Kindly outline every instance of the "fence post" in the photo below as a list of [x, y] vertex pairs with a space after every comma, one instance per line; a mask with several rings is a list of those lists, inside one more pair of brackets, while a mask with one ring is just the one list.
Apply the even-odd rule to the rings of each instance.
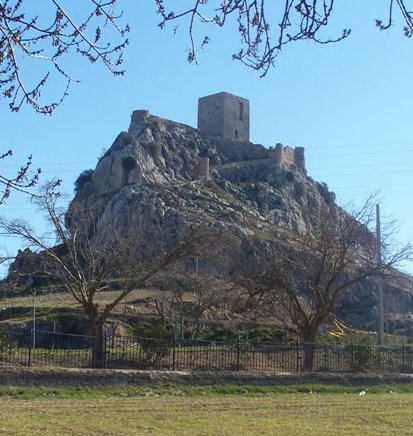
[[296, 343], [296, 348], [295, 346], [296, 355], [296, 371], [297, 373], [300, 372], [300, 364], [299, 347], [299, 341], [297, 338]]
[[351, 372], [354, 372], [354, 356], [353, 343], [351, 340], [350, 347], [350, 366]]
[[406, 372], [405, 371], [405, 345], [403, 342], [402, 347], [402, 373]]
[[31, 353], [33, 341], [33, 330], [31, 326], [30, 331], [30, 338], [28, 346], [28, 359], [27, 366], [31, 367]]
[[236, 371], [239, 371], [240, 367], [240, 338], [238, 335], [236, 343]]
[[31, 364], [31, 344], [28, 345], [30, 345], [28, 349], [28, 365], [30, 368]]
[[174, 334], [173, 341], [173, 351], [172, 355], [173, 357], [172, 366], [172, 370], [175, 371], [176, 354], [176, 337]]
[[103, 342], [103, 368], [106, 368], [108, 363], [108, 359], [107, 344], [107, 333], [105, 328], [104, 327]]

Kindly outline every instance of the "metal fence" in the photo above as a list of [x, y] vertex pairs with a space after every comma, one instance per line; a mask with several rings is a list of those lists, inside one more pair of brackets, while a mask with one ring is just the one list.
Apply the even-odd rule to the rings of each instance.
[[[122, 368], [172, 370], [225, 371], [258, 371], [299, 372], [303, 370], [304, 352], [305, 344], [301, 342], [275, 343], [250, 341], [239, 338], [229, 342], [193, 340], [165, 340], [149, 338], [125, 337], [105, 337], [103, 345], [104, 355], [102, 366], [108, 368]], [[37, 339], [35, 345], [30, 335], [24, 335], [0, 342], [0, 366], [41, 366], [92, 367], [92, 350], [96, 337], [73, 335], [36, 331]], [[357, 344], [313, 344], [314, 352], [313, 371], [322, 372], [363, 372], [386, 373], [413, 373], [413, 345], [385, 346], [356, 345]]]

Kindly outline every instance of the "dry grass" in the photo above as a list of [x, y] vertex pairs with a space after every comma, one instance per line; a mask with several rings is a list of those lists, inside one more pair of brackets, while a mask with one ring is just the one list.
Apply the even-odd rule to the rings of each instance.
[[[37, 308], [78, 308], [79, 304], [75, 300], [69, 292], [52, 292], [42, 295], [37, 295], [35, 300]], [[155, 295], [155, 291], [143, 289], [139, 289], [131, 292], [119, 306], [120, 309], [124, 310], [123, 304], [132, 305], [135, 301], [144, 299]], [[29, 295], [27, 296], [21, 296], [13, 298], [2, 299], [3, 307], [26, 307], [31, 308], [33, 305], [33, 297]], [[96, 294], [96, 300], [101, 306], [112, 301], [120, 294], [120, 291], [107, 291]]]
[[15, 435], [144, 435], [150, 434], [165, 435], [310, 435], [332, 434], [351, 435], [410, 435], [413, 422], [413, 394], [383, 393], [360, 396], [354, 393], [336, 393], [320, 394], [308, 393], [253, 395], [226, 395], [220, 394], [187, 396], [177, 390], [174, 395], [159, 395], [152, 391], [142, 392], [140, 396], [129, 397], [126, 391], [119, 390], [116, 395], [100, 396], [95, 398], [73, 399], [55, 397], [46, 391], [44, 397], [30, 400], [0, 398], [0, 434]]

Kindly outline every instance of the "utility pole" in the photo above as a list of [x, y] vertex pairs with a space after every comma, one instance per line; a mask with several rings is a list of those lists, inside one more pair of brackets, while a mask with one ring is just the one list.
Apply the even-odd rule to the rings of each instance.
[[[377, 318], [378, 325], [377, 328], [377, 345], [381, 346], [384, 345], [384, 312], [383, 289], [382, 283], [383, 282], [379, 281], [376, 286], [377, 310], [378, 311]], [[379, 204], [376, 204], [376, 228], [377, 250], [377, 262], [380, 263], [382, 254], [381, 251], [381, 234], [380, 213], [380, 209]]]
[[34, 351], [36, 348], [36, 290], [32, 288], [32, 295], [33, 311], [32, 330], [32, 347]]

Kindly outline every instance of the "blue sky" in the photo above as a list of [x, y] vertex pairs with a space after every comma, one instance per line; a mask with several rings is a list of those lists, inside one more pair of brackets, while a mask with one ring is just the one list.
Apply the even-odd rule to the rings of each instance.
[[[121, 0], [120, 5], [124, 10], [125, 20], [131, 25], [130, 44], [125, 52], [126, 75], [122, 78], [112, 77], [104, 68], [73, 57], [67, 63], [67, 67], [82, 82], [72, 86], [68, 97], [52, 116], [41, 116], [27, 106], [18, 113], [11, 113], [4, 101], [0, 101], [0, 147], [14, 149], [15, 157], [1, 163], [3, 171], [11, 171], [31, 152], [36, 165], [43, 168], [43, 181], [56, 176], [64, 181], [63, 189], [70, 197], [73, 193], [73, 183], [83, 170], [95, 167], [98, 158], [112, 143], [120, 131], [128, 129], [131, 112], [136, 109], [147, 109], [153, 114], [195, 126], [197, 113], [197, 98], [221, 91], [228, 91], [249, 99], [251, 115], [251, 141], [269, 146], [279, 142], [293, 146], [305, 146], [308, 174], [316, 180], [326, 182], [342, 205], [352, 200], [359, 204], [372, 192], [380, 191], [382, 214], [398, 220], [400, 229], [399, 237], [401, 241], [413, 240], [412, 204], [413, 174], [413, 128], [412, 115], [413, 87], [411, 83], [413, 41], [404, 38], [400, 26], [381, 33], [374, 26], [374, 19], [385, 15], [387, 2], [362, 2], [355, 0], [337, 3], [335, 18], [329, 31], [332, 35], [342, 27], [351, 27], [353, 31], [349, 39], [338, 44], [320, 46], [306, 42], [290, 46], [279, 56], [277, 66], [264, 78], [231, 59], [232, 53], [237, 51], [239, 38], [231, 27], [209, 31], [212, 40], [209, 46], [200, 53], [198, 65], [186, 63], [188, 41], [183, 22], [175, 37], [170, 27], [162, 31], [157, 28], [159, 18], [155, 13], [154, 1]], [[42, 216], [23, 198], [15, 194], [0, 210], [3, 215], [29, 218], [34, 225], [40, 225]], [[18, 246], [16, 239], [2, 238], [0, 246], [12, 253]], [[208, 28], [203, 28], [200, 35], [208, 32]]]

